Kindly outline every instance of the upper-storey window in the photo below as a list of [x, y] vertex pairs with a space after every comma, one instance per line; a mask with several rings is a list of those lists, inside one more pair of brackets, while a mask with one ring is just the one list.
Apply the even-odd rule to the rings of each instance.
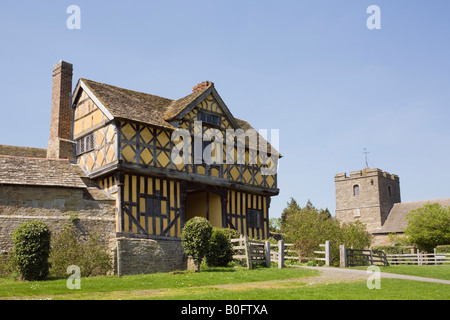
[[77, 156], [91, 151], [94, 149], [94, 134], [90, 134], [76, 141], [76, 152]]
[[202, 111], [199, 111], [198, 115], [198, 119], [201, 121], [211, 124], [219, 126], [220, 124], [220, 117], [221, 116], [210, 113]]
[[353, 196], [358, 196], [360, 192], [359, 187], [359, 185], [354, 185], [353, 188]]
[[388, 186], [388, 193], [389, 197], [392, 197], [392, 193], [391, 188], [392, 187]]

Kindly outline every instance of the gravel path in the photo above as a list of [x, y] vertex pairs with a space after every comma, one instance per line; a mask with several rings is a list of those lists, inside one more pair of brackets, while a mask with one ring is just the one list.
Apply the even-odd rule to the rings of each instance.
[[[369, 276], [373, 274], [372, 272], [368, 272], [364, 270], [346, 269], [341, 268], [321, 267], [316, 267], [296, 266], [299, 268], [303, 268], [321, 271], [321, 275], [314, 277], [304, 279], [309, 281], [308, 282], [312, 281], [311, 285], [312, 284], [319, 283], [330, 283], [337, 282], [352, 281], [367, 280]], [[447, 280], [430, 278], [398, 274], [382, 272], [380, 274], [381, 278], [388, 278], [410, 280], [439, 283], [446, 284], [450, 284], [450, 280]]]

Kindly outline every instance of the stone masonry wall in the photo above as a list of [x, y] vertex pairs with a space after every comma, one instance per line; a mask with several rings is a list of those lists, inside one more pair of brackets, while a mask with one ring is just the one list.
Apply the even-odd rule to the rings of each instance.
[[149, 239], [127, 238], [123, 237], [117, 239], [118, 255], [116, 258], [119, 264], [120, 275], [144, 274], [160, 272], [169, 272], [179, 270], [185, 270], [187, 267], [187, 258], [183, 251], [180, 239]]
[[[378, 169], [366, 169], [363, 170], [351, 172], [349, 177], [344, 174], [337, 174], [335, 177], [336, 199], [336, 218], [342, 222], [350, 222], [359, 221], [366, 224], [368, 231], [381, 227], [385, 220], [388, 212], [393, 203], [400, 202], [400, 193], [399, 180], [398, 176], [390, 174]], [[359, 195], [354, 195], [354, 186], [358, 186], [359, 191]]]
[[[115, 200], [94, 200], [87, 189], [52, 187], [24, 186], [4, 185], [0, 187], [0, 251], [10, 251], [12, 248], [12, 235], [19, 225], [31, 220], [37, 220], [44, 221], [49, 227], [53, 234], [63, 229], [64, 225], [70, 223], [74, 223], [81, 239], [86, 239], [92, 233], [99, 234], [102, 242], [110, 247], [114, 246], [115, 234]], [[71, 222], [75, 216], [78, 220]]]

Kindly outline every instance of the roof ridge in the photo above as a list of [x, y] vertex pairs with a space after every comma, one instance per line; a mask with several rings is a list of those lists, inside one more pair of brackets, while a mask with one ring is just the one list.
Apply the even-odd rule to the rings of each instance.
[[176, 100], [168, 98], [153, 94], [141, 91], [138, 91], [117, 86], [106, 83], [96, 81], [84, 78], [80, 78], [81, 81], [93, 82], [94, 83], [118, 89], [136, 93], [143, 94], [168, 100], [173, 101], [171, 102], [176, 101]]
[[0, 157], [7, 158], [19, 158], [24, 159], [41, 160], [47, 160], [64, 161], [69, 162], [69, 160], [67, 159], [49, 158], [30, 157], [20, 156], [4, 155], [0, 155]]

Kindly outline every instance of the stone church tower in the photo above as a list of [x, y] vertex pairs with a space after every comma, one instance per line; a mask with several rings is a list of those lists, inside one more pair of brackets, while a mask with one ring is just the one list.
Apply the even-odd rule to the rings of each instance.
[[366, 225], [369, 232], [374, 233], [383, 226], [391, 209], [395, 203], [401, 203], [399, 177], [376, 168], [367, 168], [363, 170], [350, 172], [350, 177], [343, 173], [335, 174], [336, 204], [336, 218], [341, 222], [350, 222], [359, 221]]

